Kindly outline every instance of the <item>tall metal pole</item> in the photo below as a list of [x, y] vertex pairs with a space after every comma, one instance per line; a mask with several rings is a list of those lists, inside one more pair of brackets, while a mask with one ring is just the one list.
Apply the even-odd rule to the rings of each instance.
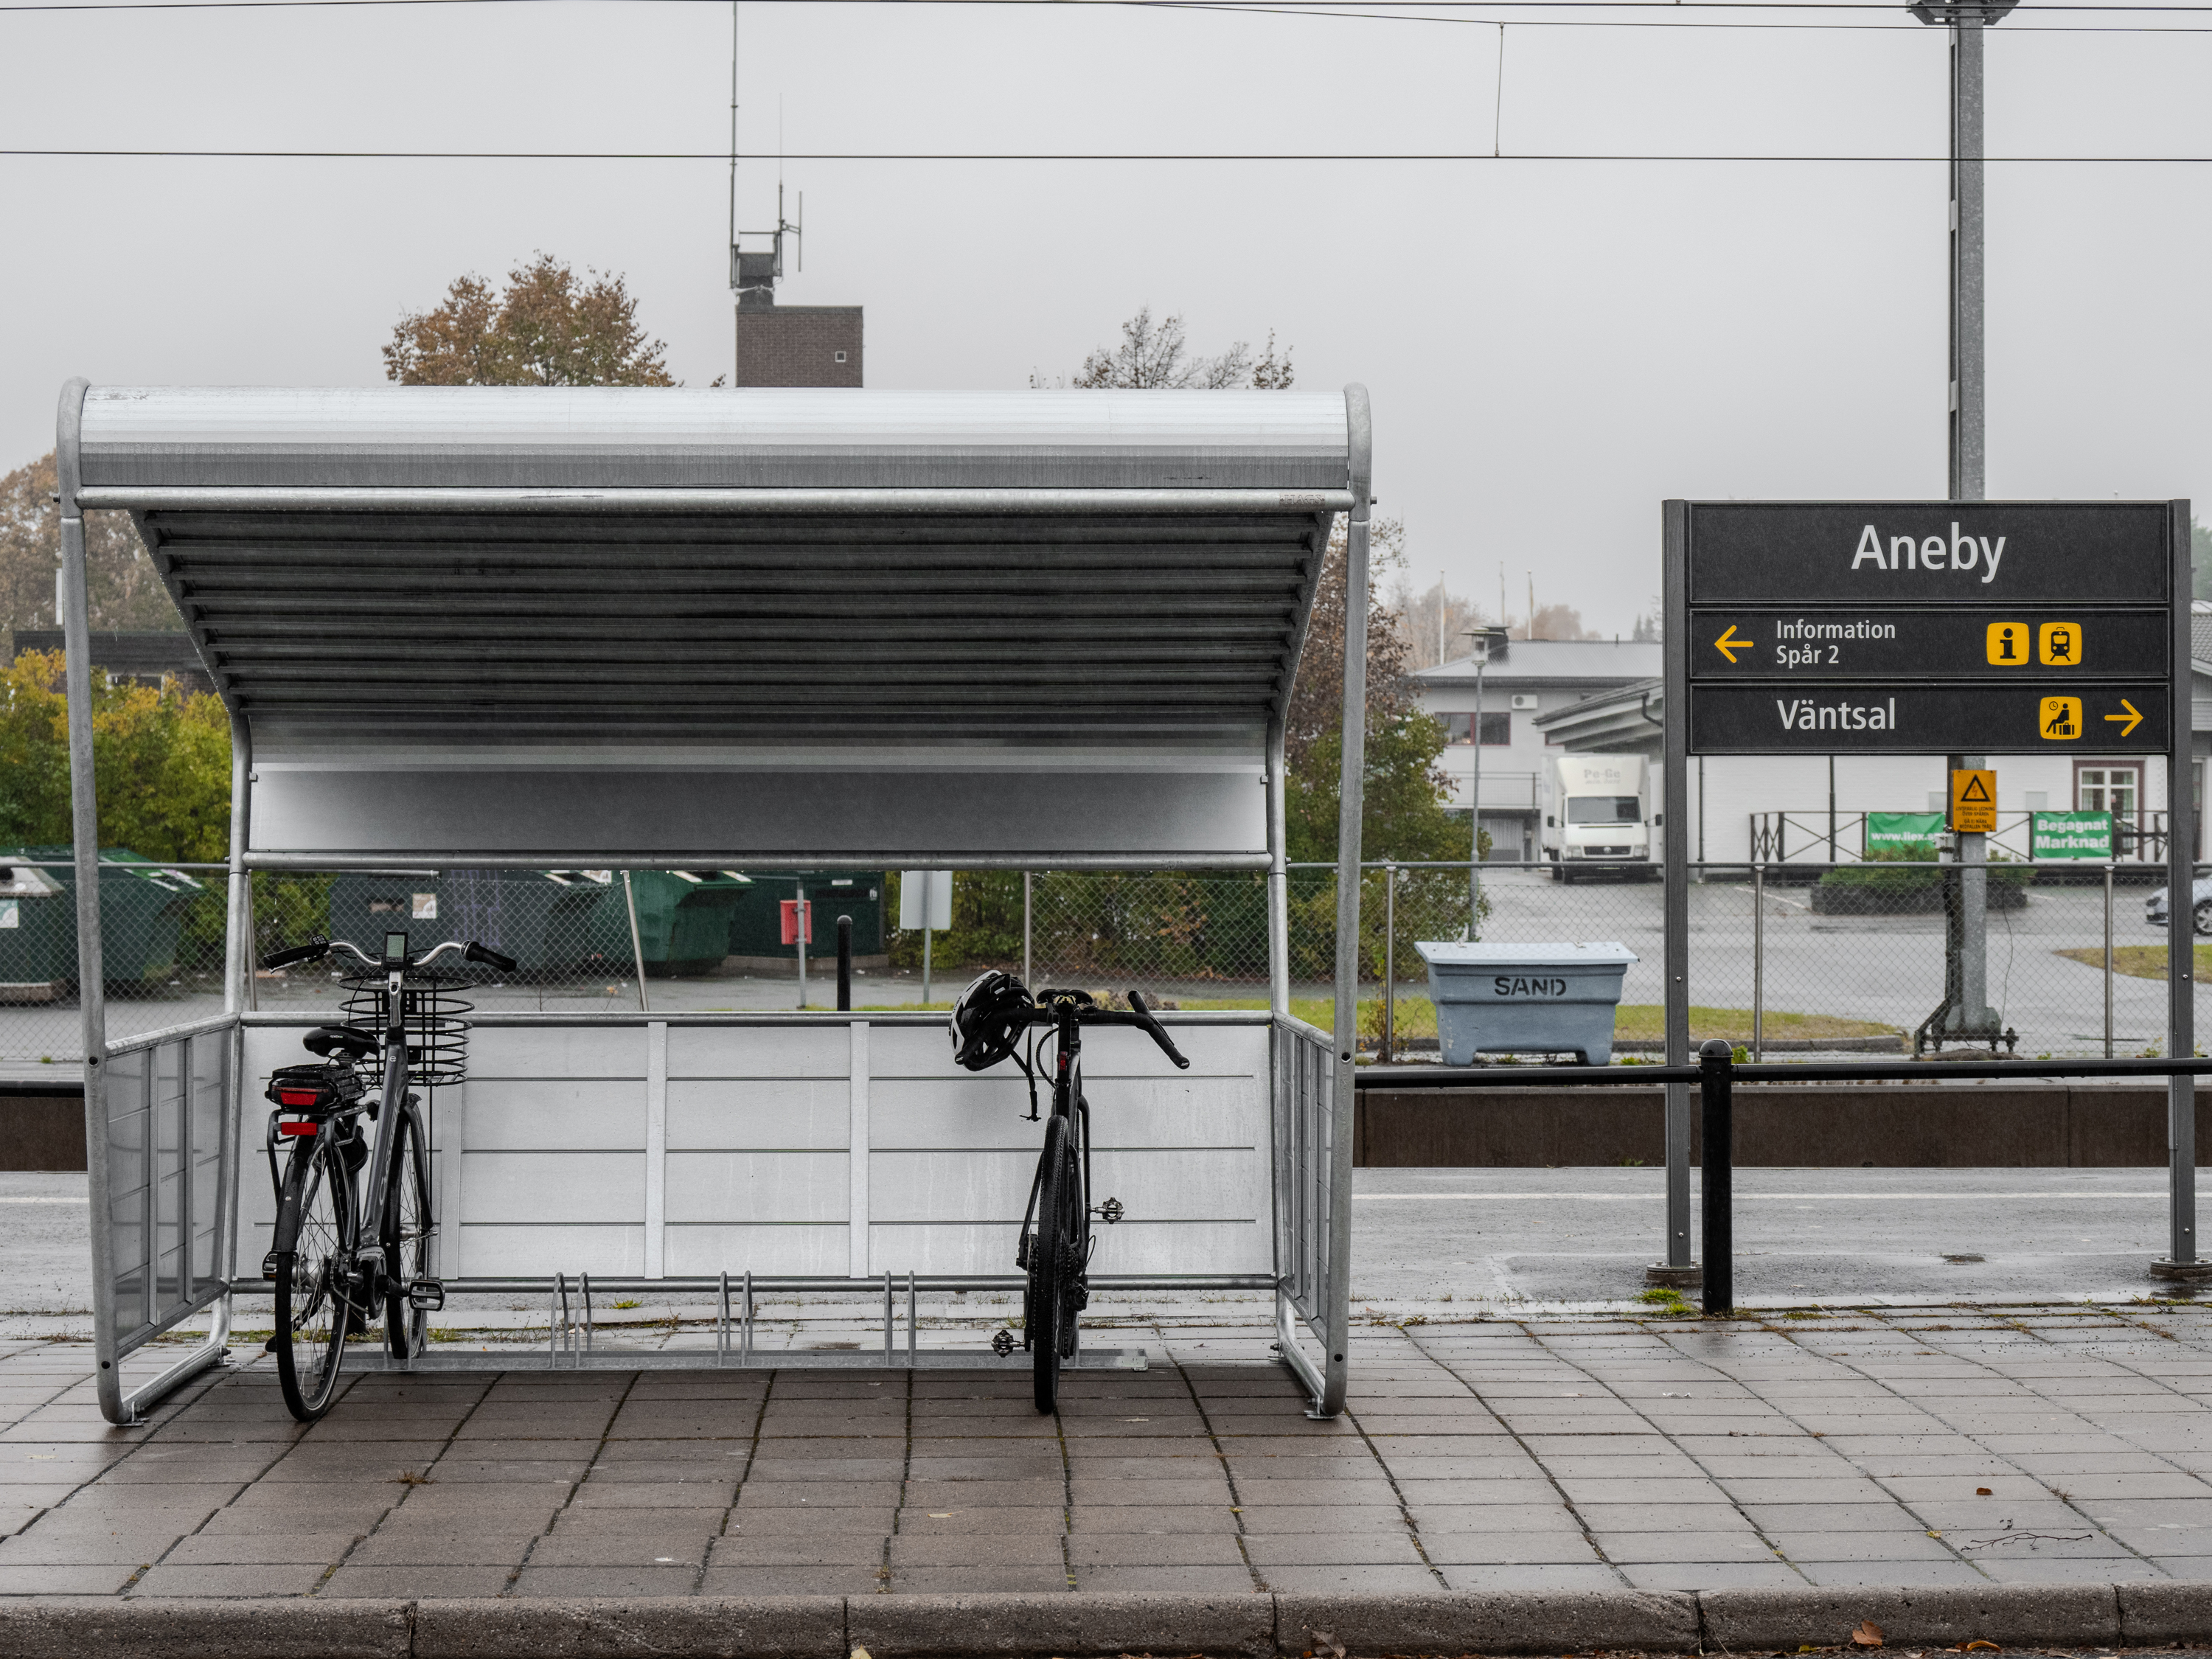
[[[1663, 832], [1663, 987], [1666, 1063], [1672, 1068], [1689, 1064], [1687, 951], [1688, 839], [1680, 832], [1681, 810], [1687, 791], [1688, 667], [1687, 592], [1688, 502], [1668, 500], [1662, 507], [1662, 615], [1668, 619], [1663, 640], [1663, 805], [1674, 828]], [[1698, 1282], [1692, 1263], [1689, 1162], [1690, 1104], [1687, 1084], [1665, 1085], [1666, 1257], [1648, 1273], [1655, 1283], [1684, 1286]]]
[[[2003, 18], [2016, 0], [1923, 0], [1911, 9], [1923, 22], [1948, 27], [1950, 49], [1950, 123], [1947, 489], [1952, 501], [1978, 501], [1985, 498], [1984, 276], [1984, 30]], [[1936, 1036], [1995, 1036], [1996, 1016], [1986, 1006], [1986, 841], [1981, 835], [1954, 835], [1955, 860], [1966, 867], [1960, 872], [1955, 925], [1947, 928], [1946, 1009]], [[1950, 768], [1982, 765], [1979, 757], [1953, 757]]]
[[[2169, 503], [2171, 550], [2170, 605], [2172, 629], [2167, 770], [2168, 1054], [2176, 1060], [2194, 1056], [2194, 817], [2191, 656], [2191, 512], [2186, 500]], [[2195, 1079], [2179, 1075], [2169, 1079], [2170, 1249], [2164, 1276], [2198, 1284], [2212, 1279], [2212, 1265], [2199, 1261], [2197, 1243]]]
[[1488, 653], [1486, 638], [1476, 641], [1476, 690], [1474, 712], [1471, 719], [1470, 732], [1473, 757], [1470, 805], [1470, 916], [1468, 937], [1471, 941], [1478, 936], [1480, 923], [1480, 799], [1481, 769], [1481, 747], [1480, 731], [1484, 697], [1484, 677]]
[[1984, 280], [1984, 30], [2008, 8], [1962, 5], [1948, 8], [1951, 51], [1950, 410], [1948, 422], [1948, 494], [1954, 501], [1982, 501], [1985, 492]]

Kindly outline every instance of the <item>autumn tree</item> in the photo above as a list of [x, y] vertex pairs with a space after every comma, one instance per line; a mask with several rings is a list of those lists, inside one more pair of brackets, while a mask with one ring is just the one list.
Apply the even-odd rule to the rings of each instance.
[[[1437, 766], [1447, 743], [1443, 725], [1421, 710], [1414, 683], [1409, 644], [1397, 615], [1383, 601], [1382, 579], [1403, 568], [1404, 531], [1401, 521], [1384, 520], [1373, 526], [1367, 625], [1367, 684], [1362, 852], [1363, 859], [1459, 860], [1468, 856], [1468, 825], [1443, 805], [1447, 780]], [[1285, 725], [1286, 813], [1291, 860], [1327, 861], [1336, 856], [1341, 756], [1345, 644], [1347, 619], [1346, 520], [1340, 517], [1325, 553], [1305, 644], [1293, 685]]]
[[1199, 356], [1188, 350], [1182, 319], [1173, 315], [1154, 321], [1148, 304], [1121, 325], [1121, 340], [1117, 346], [1098, 348], [1090, 354], [1071, 385], [1084, 389], [1226, 389], [1287, 390], [1294, 382], [1291, 348], [1283, 347], [1279, 358], [1273, 331], [1256, 359], [1248, 342], [1237, 341], [1217, 356]]
[[1578, 641], [1601, 637], [1585, 628], [1577, 610], [1564, 604], [1552, 604], [1537, 608], [1527, 624], [1525, 637], [1533, 640], [1553, 641]]
[[[229, 718], [217, 696], [182, 691], [173, 680], [159, 690], [95, 672], [93, 677], [94, 748], [102, 846], [119, 846], [159, 860], [216, 860], [226, 855], [228, 842], [230, 749]], [[26, 652], [0, 671], [0, 845], [65, 845], [72, 840], [64, 653]]]
[[635, 320], [636, 304], [622, 276], [589, 270], [580, 278], [568, 265], [541, 252], [533, 260], [510, 271], [502, 292], [474, 274], [456, 278], [441, 306], [403, 318], [382, 352], [388, 380], [405, 385], [477, 386], [673, 386], [664, 362], [665, 343], [647, 337]]
[[1415, 593], [1406, 576], [1401, 574], [1393, 584], [1389, 604], [1397, 617], [1407, 645], [1409, 666], [1419, 670], [1467, 659], [1471, 653], [1470, 633], [1493, 623], [1479, 603], [1451, 592], [1442, 577], [1429, 588]]
[[[0, 477], [0, 627], [6, 628], [9, 651], [16, 629], [58, 627], [55, 611], [55, 575], [59, 565], [60, 545], [56, 457], [52, 453]], [[179, 630], [183, 623], [126, 512], [99, 511], [84, 514], [89, 623], [94, 629]]]

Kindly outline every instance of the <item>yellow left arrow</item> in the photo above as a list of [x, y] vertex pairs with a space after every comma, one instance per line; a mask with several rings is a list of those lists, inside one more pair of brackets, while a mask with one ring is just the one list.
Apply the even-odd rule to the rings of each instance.
[[1716, 647], [1723, 653], [1732, 665], [1736, 661], [1735, 651], [1753, 648], [1757, 642], [1737, 637], [1735, 626], [1732, 623], [1727, 631], [1715, 641]]
[[2108, 714], [2103, 717], [2106, 721], [2124, 723], [2119, 734], [2124, 737], [2130, 733], [2144, 717], [2127, 699], [2122, 697], [2121, 705], [2125, 713], [2121, 714]]

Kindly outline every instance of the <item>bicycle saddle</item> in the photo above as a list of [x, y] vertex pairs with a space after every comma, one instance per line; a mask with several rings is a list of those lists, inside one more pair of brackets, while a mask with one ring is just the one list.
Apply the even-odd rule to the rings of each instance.
[[348, 1026], [325, 1026], [310, 1032], [303, 1039], [303, 1045], [309, 1052], [327, 1057], [340, 1054], [349, 1060], [362, 1060], [377, 1053], [380, 1046], [374, 1036]]

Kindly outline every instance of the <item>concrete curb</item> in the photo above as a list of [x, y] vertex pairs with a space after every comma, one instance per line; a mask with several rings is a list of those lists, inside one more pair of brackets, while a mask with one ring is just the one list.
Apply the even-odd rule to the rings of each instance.
[[1297, 1659], [1340, 1645], [1352, 1656], [1562, 1653], [1599, 1649], [1723, 1652], [1843, 1645], [1862, 1620], [1881, 1626], [1889, 1648], [1986, 1640], [2008, 1646], [2125, 1646], [2212, 1642], [2212, 1582], [2163, 1581], [2100, 1584], [1755, 1589], [1366, 1595], [1018, 1594], [597, 1600], [24, 1599], [0, 1601], [0, 1659], [846, 1659], [856, 1645], [881, 1659], [1094, 1659], [1147, 1652]]

